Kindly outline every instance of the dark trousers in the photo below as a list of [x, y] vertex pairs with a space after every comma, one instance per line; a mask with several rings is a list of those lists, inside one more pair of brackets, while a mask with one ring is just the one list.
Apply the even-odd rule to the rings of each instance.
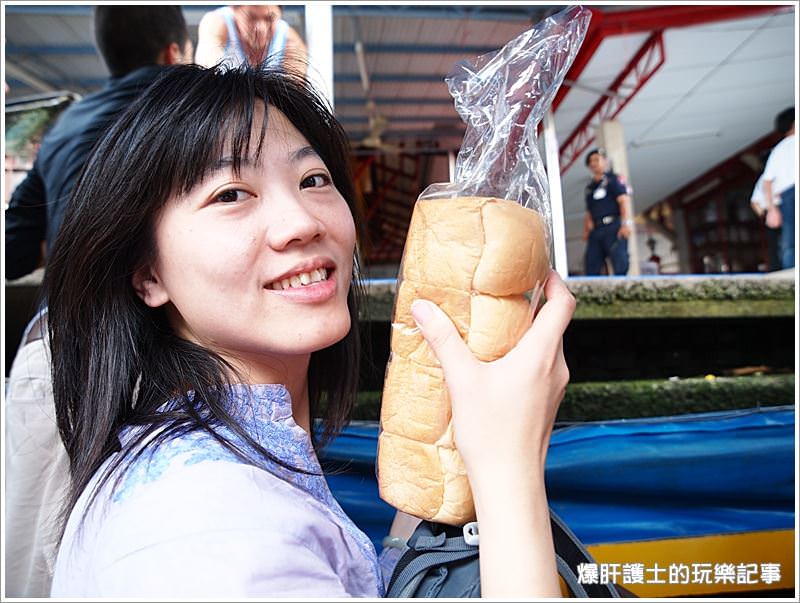
[[781, 241], [782, 263], [783, 269], [795, 267], [795, 186], [793, 185], [781, 193], [781, 204], [780, 208], [782, 215], [782, 226]]
[[629, 267], [628, 244], [627, 239], [617, 237], [621, 222], [616, 221], [607, 225], [599, 224], [590, 232], [585, 253], [585, 266], [587, 275], [600, 275], [602, 267], [607, 258], [611, 260], [614, 275], [626, 275]]
[[768, 252], [768, 271], [776, 271], [782, 269], [782, 258], [780, 242], [781, 238], [781, 227], [775, 229], [766, 226], [766, 236]]

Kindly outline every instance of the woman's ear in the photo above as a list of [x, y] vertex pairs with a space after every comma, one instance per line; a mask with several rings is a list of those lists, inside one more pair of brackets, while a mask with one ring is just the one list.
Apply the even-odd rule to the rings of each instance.
[[169, 301], [169, 295], [157, 275], [148, 264], [136, 270], [132, 278], [132, 285], [137, 294], [146, 305], [153, 308], [159, 307], [165, 304]]

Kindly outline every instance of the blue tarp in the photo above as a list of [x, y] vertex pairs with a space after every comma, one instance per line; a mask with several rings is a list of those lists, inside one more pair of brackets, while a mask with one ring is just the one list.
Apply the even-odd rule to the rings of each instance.
[[[576, 424], [554, 430], [547, 459], [546, 480], [550, 505], [586, 544], [618, 542], [792, 528], [794, 524], [794, 434], [795, 414], [793, 406]], [[378, 425], [374, 422], [360, 422], [350, 426], [319, 455], [327, 471], [330, 488], [350, 517], [379, 545], [393, 518], [394, 509], [379, 499], [375, 471]]]

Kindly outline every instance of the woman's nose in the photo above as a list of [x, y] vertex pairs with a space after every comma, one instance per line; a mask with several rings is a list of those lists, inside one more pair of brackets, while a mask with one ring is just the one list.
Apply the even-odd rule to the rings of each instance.
[[289, 195], [284, 195], [279, 199], [273, 199], [272, 203], [265, 204], [268, 217], [267, 241], [270, 246], [277, 250], [284, 249], [292, 245], [304, 245], [314, 240], [323, 238], [327, 232], [322, 220], [308, 207], [309, 203]]

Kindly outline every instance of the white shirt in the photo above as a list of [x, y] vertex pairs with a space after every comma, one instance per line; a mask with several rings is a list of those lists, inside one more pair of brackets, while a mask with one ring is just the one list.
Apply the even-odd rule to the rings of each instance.
[[22, 345], [14, 359], [7, 387], [5, 403], [5, 519], [5, 595], [9, 597], [45, 597], [49, 594], [59, 535], [58, 525], [59, 513], [69, 486], [69, 464], [66, 451], [60, 438], [56, 421], [50, 372], [50, 355], [46, 336]]
[[775, 195], [779, 195], [795, 184], [796, 151], [795, 142], [795, 136], [791, 135], [783, 138], [772, 150], [767, 161], [764, 171], [763, 178], [768, 181], [772, 181], [773, 190]]
[[[762, 174], [758, 179], [755, 185], [750, 199], [751, 203], [758, 205], [764, 210], [769, 209], [764, 195], [764, 190], [763, 186], [764, 180], [764, 174]], [[781, 198], [773, 193], [773, 201], [774, 205], [781, 205]]]

